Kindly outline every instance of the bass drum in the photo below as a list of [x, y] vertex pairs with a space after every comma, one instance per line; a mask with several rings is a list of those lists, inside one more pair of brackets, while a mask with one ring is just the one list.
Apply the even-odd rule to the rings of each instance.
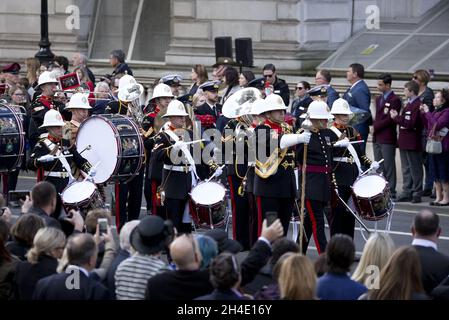
[[190, 210], [192, 218], [197, 227], [207, 229], [221, 228], [225, 225], [227, 216], [226, 211], [226, 200], [225, 202], [226, 191], [225, 187], [220, 183], [212, 181], [208, 182], [204, 181], [199, 183], [194, 187], [192, 189], [190, 193]]
[[138, 128], [136, 124], [126, 116], [113, 114], [91, 116], [82, 123], [78, 131], [76, 142], [78, 152], [82, 152], [82, 156], [90, 162], [92, 166], [96, 166], [97, 174], [92, 178], [96, 184], [107, 182], [128, 182], [138, 173], [142, 166], [144, 158], [144, 148], [143, 141]]
[[382, 175], [376, 174], [369, 174], [358, 178], [355, 182], [352, 188], [353, 192], [352, 196], [356, 210], [363, 219], [371, 221], [376, 221], [384, 219], [389, 214], [393, 212], [393, 203], [391, 199], [388, 183]]
[[0, 104], [0, 172], [4, 172], [9, 171], [21, 166], [23, 159], [25, 148], [25, 135], [22, 122], [22, 116], [18, 105], [17, 107], [4, 104]]

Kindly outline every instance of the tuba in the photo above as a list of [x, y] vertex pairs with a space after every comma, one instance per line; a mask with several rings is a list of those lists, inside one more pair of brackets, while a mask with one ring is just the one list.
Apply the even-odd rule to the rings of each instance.
[[119, 89], [118, 97], [120, 101], [127, 103], [128, 107], [127, 115], [130, 117], [141, 127], [144, 118], [144, 114], [140, 102], [140, 97], [143, 92], [143, 86], [135, 82], [130, 82], [125, 86]]
[[240, 118], [241, 121], [246, 124], [247, 127], [251, 127], [252, 121], [253, 121], [251, 113], [252, 106], [253, 102], [259, 99], [262, 99], [262, 96], [259, 90], [255, 88], [245, 88], [236, 92], [229, 97], [225, 102], [222, 108], [222, 112], [225, 117], [230, 118]]

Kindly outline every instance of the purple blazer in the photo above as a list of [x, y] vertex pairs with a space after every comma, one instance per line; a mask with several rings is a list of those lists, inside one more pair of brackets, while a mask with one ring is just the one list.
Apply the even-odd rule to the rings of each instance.
[[423, 124], [422, 122], [419, 108], [421, 104], [421, 100], [418, 98], [411, 103], [407, 103], [399, 116], [392, 120], [399, 125], [399, 131], [398, 144], [399, 148], [403, 150], [418, 151], [422, 151], [422, 141], [421, 137], [423, 128]]
[[[437, 132], [444, 128], [449, 128], [449, 107], [445, 107], [444, 109], [436, 109], [432, 112], [424, 113], [422, 115], [423, 122], [427, 129], [429, 136], [433, 136], [434, 131]], [[449, 151], [449, 133], [443, 138], [442, 143], [443, 151]], [[435, 125], [435, 131], [433, 129]]]
[[397, 141], [397, 136], [396, 123], [391, 119], [389, 111], [393, 109], [399, 113], [402, 105], [400, 98], [393, 92], [391, 92], [385, 101], [382, 94], [376, 98], [376, 114], [375, 119], [373, 125], [374, 130], [373, 137], [373, 142], [383, 144], [392, 144], [396, 145]]

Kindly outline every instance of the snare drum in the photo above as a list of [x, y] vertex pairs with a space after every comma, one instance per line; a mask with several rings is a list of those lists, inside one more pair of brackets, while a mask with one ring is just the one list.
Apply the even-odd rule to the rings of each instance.
[[10, 171], [20, 167], [23, 159], [25, 147], [25, 136], [21, 116], [13, 106], [2, 104], [0, 104], [0, 172]]
[[67, 210], [74, 209], [84, 211], [88, 211], [92, 209], [99, 208], [104, 208], [104, 203], [102, 199], [101, 195], [97, 188], [95, 184], [89, 181], [82, 181], [78, 182], [74, 182], [67, 186], [63, 191], [61, 195], [62, 201], [64, 206]]
[[225, 199], [226, 191], [225, 187], [220, 183], [212, 181], [208, 182], [204, 181], [199, 183], [194, 187], [192, 189], [190, 193], [190, 209], [193, 220], [198, 227], [212, 229], [221, 227], [225, 224], [226, 212], [226, 203]]
[[393, 206], [387, 181], [385, 179], [382, 175], [376, 174], [369, 174], [371, 175], [360, 176], [355, 182], [352, 188], [353, 192], [352, 196], [356, 210], [363, 219], [374, 221], [380, 220], [384, 218], [392, 212]]
[[[100, 164], [96, 167], [97, 173], [93, 178], [95, 183], [103, 183], [108, 181], [115, 182], [129, 182], [139, 171], [143, 163], [144, 155], [144, 148], [143, 141], [137, 126], [133, 121], [123, 115], [109, 114], [103, 115], [95, 115], [90, 117], [83, 122], [80, 127], [77, 134], [76, 143], [78, 152], [82, 151], [82, 156], [90, 162], [94, 166]], [[88, 150], [84, 150], [90, 145], [92, 147]]]

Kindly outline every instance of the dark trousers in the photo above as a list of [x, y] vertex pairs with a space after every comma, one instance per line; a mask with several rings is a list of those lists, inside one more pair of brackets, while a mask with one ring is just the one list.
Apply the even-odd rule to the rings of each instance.
[[228, 176], [228, 183], [230, 191], [232, 210], [233, 239], [237, 240], [243, 246], [244, 250], [250, 250], [250, 208], [247, 194], [239, 195], [238, 190], [242, 183], [242, 179], [236, 176]]
[[395, 157], [396, 153], [396, 146], [392, 144], [384, 144], [374, 143], [373, 145], [374, 157], [377, 162], [384, 158], [384, 162], [380, 164], [380, 168], [388, 182], [390, 191], [392, 196], [396, 196], [396, 184], [397, 180], [396, 173]]
[[369, 133], [369, 125], [366, 123], [368, 122], [365, 122], [354, 126], [354, 128], [358, 131], [361, 136], [361, 137], [364, 142], [362, 143], [360, 143], [360, 150], [364, 153], [365, 153], [366, 145]]
[[140, 214], [142, 197], [143, 183], [143, 175], [144, 171], [142, 167], [139, 173], [130, 181], [126, 183], [122, 183], [116, 184], [115, 194], [116, 198], [116, 219], [117, 231], [128, 221], [135, 220], [139, 218]]
[[258, 218], [257, 209], [256, 198], [253, 193], [246, 193], [248, 198], [249, 210], [249, 233], [250, 247], [252, 247], [258, 239]]
[[432, 171], [431, 169], [430, 171], [430, 164], [429, 166], [430, 160], [430, 156], [428, 153], [424, 152], [423, 153], [423, 162], [425, 177], [424, 186], [424, 190], [432, 190], [433, 188], [433, 184], [435, 180], [435, 177]]
[[325, 252], [327, 244], [327, 241], [325, 233], [324, 210], [326, 203], [321, 201], [311, 200], [306, 199], [305, 202], [306, 209], [306, 213], [304, 219], [304, 226], [305, 236], [302, 240], [303, 242], [302, 246], [303, 250], [303, 254], [305, 254], [312, 235], [312, 233], [319, 255]]
[[294, 198], [276, 198], [262, 197], [258, 196], [256, 198], [258, 213], [258, 236], [260, 235], [262, 228], [262, 224], [267, 212], [277, 212], [278, 217], [280, 220], [284, 229], [284, 236], [286, 236], [288, 231], [289, 225], [291, 220], [292, 212], [294, 204]]
[[410, 197], [410, 196], [421, 197], [423, 188], [423, 175], [422, 156], [422, 152], [418, 151], [404, 150], [400, 150], [401, 163], [403, 178], [403, 196]]
[[166, 212], [166, 217], [172, 221], [175, 228], [177, 229], [178, 233], [191, 233], [191, 223], [183, 223], [183, 214], [188, 200], [186, 199], [181, 200], [179, 199], [165, 198], [164, 205]]
[[[338, 198], [335, 194], [335, 199], [329, 216], [330, 232], [331, 237], [335, 234], [345, 234], [354, 239], [354, 234], [355, 220], [354, 216], [350, 213]], [[339, 186], [338, 189], [340, 197], [347, 203], [351, 197], [352, 191], [350, 186]]]
[[152, 183], [150, 178], [149, 177], [149, 167], [147, 164], [145, 167], [144, 190], [144, 195], [146, 202], [146, 207], [148, 212], [150, 212], [152, 209], [152, 190], [151, 185]]

